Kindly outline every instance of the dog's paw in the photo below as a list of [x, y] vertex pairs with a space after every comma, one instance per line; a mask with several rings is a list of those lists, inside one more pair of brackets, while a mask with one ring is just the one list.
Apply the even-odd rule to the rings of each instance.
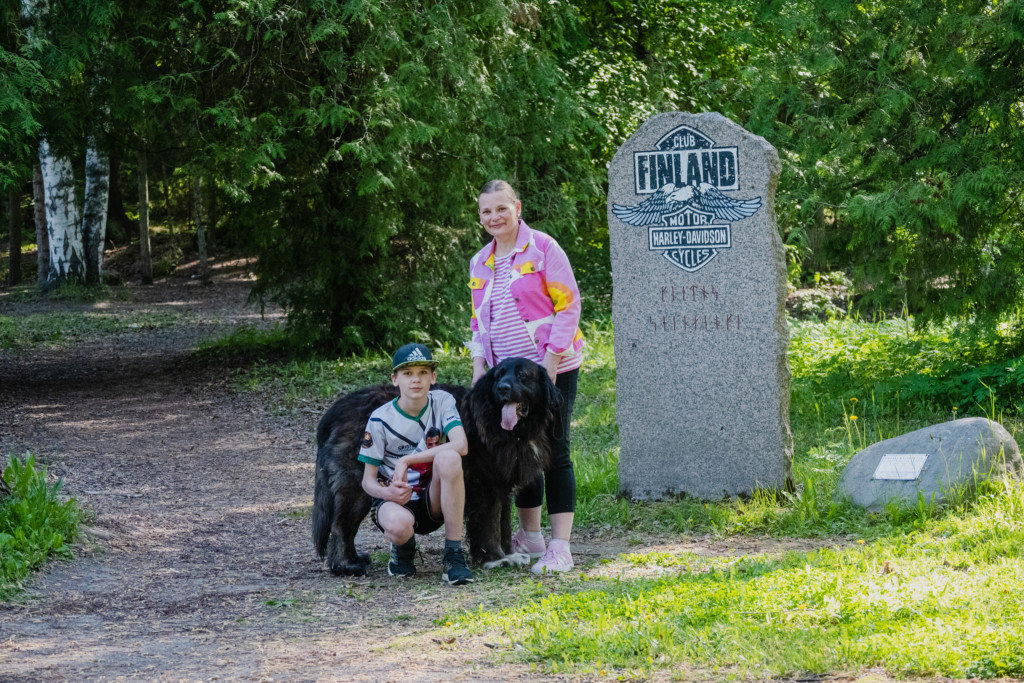
[[366, 576], [368, 563], [370, 562], [365, 563], [359, 563], [349, 564], [331, 565], [330, 568], [331, 573], [336, 576]]
[[524, 566], [531, 564], [531, 559], [527, 554], [519, 553], [505, 555], [505, 556], [499, 559], [488, 562], [484, 562], [482, 566], [486, 569], [492, 569], [501, 567]]

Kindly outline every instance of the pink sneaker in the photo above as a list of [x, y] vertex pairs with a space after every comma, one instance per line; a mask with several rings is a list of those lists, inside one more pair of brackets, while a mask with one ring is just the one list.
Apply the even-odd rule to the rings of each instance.
[[513, 536], [511, 540], [511, 553], [527, 555], [531, 559], [536, 559], [544, 555], [546, 548], [543, 540], [537, 541], [533, 541], [529, 540], [524, 529], [520, 528]]
[[561, 543], [553, 542], [548, 545], [547, 550], [539, 561], [531, 567], [531, 571], [536, 574], [565, 572], [573, 568], [574, 564], [571, 554], [567, 548]]

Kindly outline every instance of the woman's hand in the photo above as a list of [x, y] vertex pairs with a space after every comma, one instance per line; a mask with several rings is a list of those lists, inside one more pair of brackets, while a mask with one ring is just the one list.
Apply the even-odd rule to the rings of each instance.
[[473, 375], [471, 383], [471, 387], [475, 385], [479, 379], [480, 379], [487, 373], [486, 360], [482, 357], [473, 357]]
[[555, 383], [557, 376], [557, 369], [561, 359], [561, 357], [550, 352], [546, 352], [542, 364], [552, 382]]

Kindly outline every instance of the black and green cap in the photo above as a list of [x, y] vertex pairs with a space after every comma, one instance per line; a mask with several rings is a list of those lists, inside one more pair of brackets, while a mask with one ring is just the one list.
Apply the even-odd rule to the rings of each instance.
[[428, 366], [434, 369], [437, 367], [438, 363], [434, 361], [428, 348], [421, 344], [411, 343], [403, 346], [393, 355], [393, 372], [405, 367], [419, 365]]

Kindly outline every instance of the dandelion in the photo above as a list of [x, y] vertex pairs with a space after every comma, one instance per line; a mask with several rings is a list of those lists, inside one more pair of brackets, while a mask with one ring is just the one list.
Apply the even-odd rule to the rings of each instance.
[[850, 415], [849, 419], [852, 421], [856, 421], [858, 418], [858, 416], [854, 415]]
[[855, 403], [859, 402], [859, 399], [855, 397], [853, 397], [850, 399], [851, 403]]
[[862, 545], [866, 542], [862, 539], [859, 539], [855, 542], [858, 544]]

